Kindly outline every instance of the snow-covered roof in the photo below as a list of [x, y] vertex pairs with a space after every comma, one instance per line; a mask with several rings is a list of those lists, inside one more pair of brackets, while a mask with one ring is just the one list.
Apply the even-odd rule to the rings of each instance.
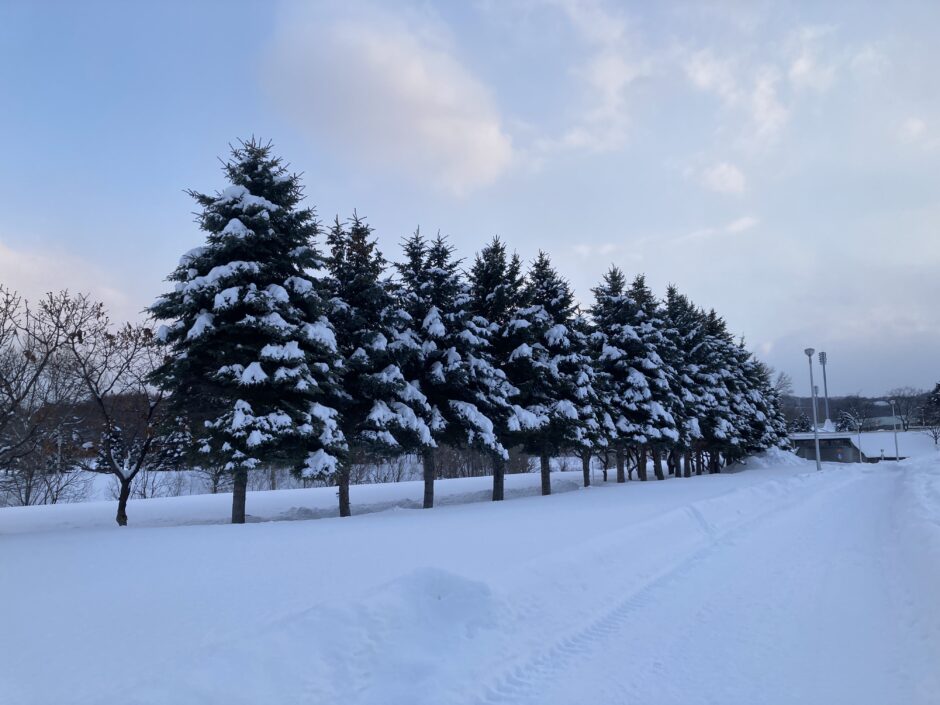
[[[940, 453], [940, 446], [935, 445], [934, 441], [927, 433], [920, 431], [912, 431], [902, 432], [897, 433], [899, 453], [901, 457], [919, 457]], [[866, 432], [861, 433], [861, 449], [864, 455], [871, 458], [880, 457], [883, 449], [885, 456], [891, 457], [895, 456], [894, 433], [890, 430]], [[840, 439], [849, 440], [856, 449], [859, 445], [859, 434], [851, 432], [821, 432], [819, 434], [820, 440], [829, 439], [833, 440]], [[791, 440], [812, 440], [814, 436], [811, 432], [790, 433]]]

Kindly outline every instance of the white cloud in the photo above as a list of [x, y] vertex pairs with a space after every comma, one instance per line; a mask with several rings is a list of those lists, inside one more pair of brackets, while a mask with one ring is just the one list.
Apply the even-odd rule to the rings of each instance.
[[739, 98], [739, 90], [733, 66], [729, 60], [716, 58], [710, 50], [701, 50], [686, 58], [683, 67], [689, 79], [697, 89], [716, 94], [727, 104], [731, 105], [736, 103]]
[[0, 241], [0, 283], [31, 301], [37, 301], [47, 293], [68, 290], [73, 293], [86, 293], [105, 304], [115, 319], [134, 320], [140, 317], [139, 309], [124, 292], [115, 286], [106, 273], [87, 260], [62, 250], [14, 247]]
[[722, 236], [739, 234], [752, 229], [760, 223], [759, 219], [753, 216], [747, 215], [738, 218], [724, 226], [720, 227], [707, 227], [699, 229], [676, 238], [674, 241], [678, 243], [710, 240]]
[[779, 75], [775, 69], [766, 67], [759, 72], [755, 81], [753, 89], [749, 97], [750, 114], [754, 127], [755, 135], [760, 142], [771, 143], [776, 140], [789, 118], [789, 112], [779, 99], [777, 91]]
[[751, 229], [755, 227], [760, 223], [758, 218], [751, 216], [743, 216], [733, 221], [726, 226], [725, 231], [729, 233], [740, 233]]
[[791, 84], [798, 90], [810, 89], [819, 92], [824, 92], [833, 84], [836, 74], [836, 64], [832, 62], [826, 62], [822, 57], [821, 39], [833, 31], [832, 27], [804, 27], [796, 33], [795, 37], [792, 41], [794, 57], [789, 65], [788, 76]]
[[686, 56], [682, 67], [688, 79], [696, 89], [718, 96], [726, 109], [747, 116], [748, 129], [742, 140], [757, 146], [763, 146], [775, 142], [788, 120], [789, 112], [780, 99], [778, 91], [780, 72], [771, 64], [762, 64], [757, 69], [743, 68], [738, 62], [728, 58], [718, 58], [711, 50], [705, 49]]
[[627, 140], [630, 117], [628, 96], [630, 87], [640, 78], [649, 73], [648, 61], [634, 59], [627, 36], [627, 20], [621, 13], [600, 0], [545, 0], [546, 4], [562, 11], [575, 34], [588, 49], [588, 59], [572, 72], [584, 88], [584, 93], [577, 103], [584, 106], [577, 112], [572, 124], [559, 139], [543, 140], [543, 148], [572, 148], [600, 152], [614, 151], [623, 147]]
[[353, 151], [359, 159], [374, 160], [391, 169], [403, 169], [413, 177], [427, 179], [459, 195], [494, 182], [514, 163], [514, 147], [489, 88], [456, 58], [454, 50], [440, 39], [443, 33], [376, 12], [325, 22], [313, 13], [293, 13], [286, 18], [274, 42], [266, 81], [278, 102], [285, 107], [298, 126], [320, 144], [341, 151]]
[[927, 133], [927, 125], [926, 121], [918, 117], [910, 117], [902, 122], [899, 133], [902, 140], [906, 142], [915, 142], [923, 138]]
[[708, 188], [719, 193], [739, 195], [745, 191], [746, 185], [746, 178], [742, 171], [735, 165], [725, 162], [721, 162], [704, 170], [702, 174], [702, 182]]

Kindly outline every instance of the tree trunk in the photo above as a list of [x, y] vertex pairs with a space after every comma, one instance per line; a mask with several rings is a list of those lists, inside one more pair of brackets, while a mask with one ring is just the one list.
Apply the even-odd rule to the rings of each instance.
[[127, 503], [130, 495], [131, 489], [132, 479], [126, 479], [123, 477], [119, 477], [120, 487], [116, 520], [119, 526], [126, 526], [128, 521], [126, 510]]
[[424, 488], [424, 493], [423, 508], [432, 508], [434, 500], [434, 483], [436, 476], [435, 456], [433, 448], [425, 448], [422, 453]]
[[703, 451], [697, 451], [695, 458], [695, 469], [696, 475], [701, 475], [703, 472]]
[[547, 451], [543, 450], [540, 454], [541, 486], [541, 492], [543, 496], [551, 494], [550, 460], [550, 459]]
[[502, 501], [504, 497], [505, 459], [500, 455], [494, 453], [493, 458], [493, 486], [492, 501]]
[[684, 463], [684, 477], [689, 478], [693, 475], [692, 474], [693, 454], [691, 450], [687, 450], [685, 454]]
[[350, 498], [350, 469], [346, 464], [342, 464], [340, 470], [338, 477], [338, 487], [339, 509], [340, 517], [347, 517], [351, 516]]
[[234, 472], [233, 483], [232, 524], [241, 524], [245, 523], [246, 517], [246, 502], [247, 480], [248, 472], [246, 468], [240, 468]]
[[654, 473], [657, 480], [664, 480], [665, 478], [663, 471], [661, 450], [657, 447], [653, 447], [651, 450], [654, 467]]
[[582, 463], [583, 481], [584, 487], [590, 487], [591, 453], [587, 451], [583, 452], [581, 457]]
[[709, 454], [709, 474], [716, 474], [720, 473], [720, 456], [718, 452], [713, 452]]
[[277, 472], [276, 468], [272, 467], [269, 472], [269, 490], [277, 490]]
[[616, 459], [617, 481], [619, 483], [624, 483], [626, 480], [624, 466], [625, 462], [624, 457], [624, 451], [618, 448], [616, 451]]
[[637, 456], [638, 457], [637, 464], [637, 473], [640, 481], [648, 481], [647, 470], [647, 450], [645, 446], [638, 449]]

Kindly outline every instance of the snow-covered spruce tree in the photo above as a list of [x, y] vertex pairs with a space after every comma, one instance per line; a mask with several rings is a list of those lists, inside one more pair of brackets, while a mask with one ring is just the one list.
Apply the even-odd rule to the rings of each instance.
[[592, 457], [606, 452], [612, 423], [604, 402], [604, 380], [597, 370], [592, 339], [596, 332], [589, 318], [576, 308], [569, 326], [569, 340], [571, 345], [566, 366], [576, 381], [578, 392], [577, 410], [579, 415], [580, 431], [579, 437], [572, 447], [573, 452], [579, 456], [582, 462], [583, 483], [585, 487], [590, 486]]
[[[422, 351], [404, 369], [404, 376], [422, 392], [431, 410], [429, 427], [436, 443], [457, 447], [469, 447], [505, 459], [509, 455], [496, 434], [497, 424], [512, 413], [507, 397], [513, 392], [502, 373], [491, 364], [486, 353], [489, 332], [487, 321], [471, 315], [469, 308], [469, 292], [452, 249], [440, 235], [429, 243], [417, 232], [404, 242], [404, 260], [397, 265], [402, 293], [403, 306], [413, 323], [411, 329], [402, 333], [402, 338], [409, 338]], [[436, 473], [433, 453], [427, 451], [424, 455], [425, 507], [433, 504], [433, 483]]]
[[602, 283], [593, 290], [596, 299], [591, 312], [599, 332], [601, 349], [597, 359], [600, 371], [608, 378], [608, 409], [616, 429], [616, 441], [618, 481], [624, 481], [624, 462], [626, 453], [635, 453], [639, 479], [646, 480], [645, 449], [652, 443], [667, 443], [677, 439], [674, 420], [665, 405], [671, 403], [669, 384], [656, 346], [663, 333], [651, 325], [645, 312], [628, 292], [622, 271], [613, 266], [605, 275]]
[[[498, 237], [494, 237], [476, 256], [468, 274], [470, 313], [486, 328], [489, 344], [482, 353], [492, 365], [503, 371], [514, 348], [511, 338], [504, 334], [522, 303], [524, 280], [521, 261], [517, 254], [508, 255], [506, 246]], [[492, 454], [493, 472], [493, 501], [503, 500], [506, 460], [500, 454]], [[508, 428], [509, 419], [515, 419], [514, 415], [501, 415], [497, 420], [497, 435], [504, 446], [511, 447], [513, 441]]]
[[640, 340], [640, 347], [636, 350], [633, 367], [638, 372], [646, 377], [650, 398], [638, 411], [636, 416], [647, 442], [638, 448], [639, 453], [638, 468], [641, 480], [646, 480], [646, 455], [648, 450], [653, 459], [655, 477], [659, 480], [664, 480], [662, 456], [673, 448], [680, 438], [674, 414], [679, 405], [679, 398], [674, 389], [675, 371], [669, 364], [669, 341], [664, 334], [665, 325], [660, 304], [647, 285], [643, 274], [638, 274], [628, 290], [627, 307], [632, 317], [632, 325]]
[[708, 469], [710, 473], [720, 472], [722, 456], [733, 452], [743, 441], [739, 430], [743, 422], [739, 415], [740, 405], [740, 382], [736, 379], [739, 362], [735, 344], [727, 330], [725, 323], [714, 310], [701, 313], [705, 337], [699, 349], [699, 369], [709, 409], [699, 421], [703, 436], [703, 450], [707, 453]]
[[582, 419], [589, 415], [580, 408], [594, 401], [589, 357], [584, 355], [577, 333], [572, 328], [575, 310], [573, 293], [567, 282], [554, 270], [547, 255], [541, 251], [527, 274], [523, 295], [525, 306], [519, 309], [503, 334], [514, 346], [508, 357], [504, 370], [509, 381], [519, 391], [513, 402], [516, 413], [511, 430], [528, 452], [539, 457], [543, 496], [551, 493], [550, 459], [561, 450], [580, 446], [587, 442], [587, 434]]
[[416, 451], [431, 451], [435, 445], [426, 421], [430, 416], [430, 408], [421, 392], [405, 379], [399, 364], [420, 353], [420, 349], [400, 334], [409, 324], [410, 318], [400, 307], [386, 272], [387, 264], [377, 247], [370, 227], [355, 213], [346, 228], [337, 218], [327, 237], [329, 252], [326, 262], [329, 273], [327, 286], [330, 296], [330, 314], [339, 350], [344, 360], [340, 393], [334, 404], [338, 412], [338, 424], [351, 451], [340, 463], [336, 475], [341, 516], [350, 516], [349, 490], [350, 464], [363, 454], [378, 455]]
[[149, 310], [155, 318], [170, 322], [159, 332], [170, 352], [153, 379], [170, 393], [175, 412], [184, 416], [192, 399], [198, 401], [203, 426], [192, 430], [207, 462], [219, 464], [234, 474], [232, 522], [244, 523], [247, 472], [263, 464], [291, 466], [308, 477], [330, 478], [347, 448], [329, 400], [336, 399], [340, 359], [320, 284], [311, 272], [323, 266], [313, 242], [318, 230], [312, 209], [299, 208], [303, 196], [300, 181], [272, 152], [270, 145], [251, 140], [235, 147], [223, 170], [231, 185], [215, 195], [190, 192], [202, 208], [197, 221], [206, 235], [205, 245], [186, 254], [169, 278], [175, 289], [161, 297]]
[[698, 366], [694, 362], [696, 354], [703, 341], [704, 333], [699, 315], [693, 304], [673, 286], [669, 286], [666, 295], [664, 316], [666, 326], [664, 332], [667, 342], [665, 350], [672, 373], [671, 384], [679, 402], [673, 413], [679, 437], [673, 457], [673, 467], [677, 477], [683, 469], [685, 478], [691, 476], [693, 461], [693, 452], [703, 436], [699, 427], [699, 418], [704, 416], [708, 408], [704, 394]]

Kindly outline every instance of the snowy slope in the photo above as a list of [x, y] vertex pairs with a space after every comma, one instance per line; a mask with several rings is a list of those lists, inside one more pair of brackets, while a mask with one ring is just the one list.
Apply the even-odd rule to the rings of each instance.
[[[0, 703], [496, 703], [774, 703], [935, 703], [940, 701], [940, 606], [940, 465], [930, 460], [862, 466], [828, 466], [819, 474], [809, 464], [778, 457], [735, 473], [662, 482], [611, 484], [544, 497], [523, 496], [501, 503], [450, 504], [430, 511], [401, 509], [339, 519], [225, 525], [135, 526], [134, 517], [172, 516], [175, 522], [211, 520], [216, 495], [138, 502], [130, 510], [132, 526], [122, 530], [82, 514], [61, 522], [50, 509], [0, 510], [0, 625]], [[302, 501], [288, 492], [253, 494], [248, 501], [275, 514]], [[440, 494], [471, 499], [471, 481], [444, 481]], [[397, 486], [375, 488], [380, 503]]]

